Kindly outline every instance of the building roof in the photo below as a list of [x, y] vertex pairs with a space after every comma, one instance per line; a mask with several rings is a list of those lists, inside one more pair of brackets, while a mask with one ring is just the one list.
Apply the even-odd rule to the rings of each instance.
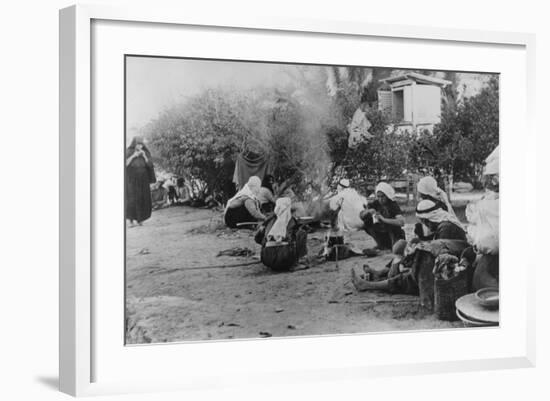
[[418, 83], [425, 84], [429, 84], [436, 85], [444, 87], [452, 83], [451, 81], [446, 80], [421, 74], [413, 72], [410, 72], [380, 80], [382, 82], [390, 84], [395, 84], [401, 81], [410, 80]]

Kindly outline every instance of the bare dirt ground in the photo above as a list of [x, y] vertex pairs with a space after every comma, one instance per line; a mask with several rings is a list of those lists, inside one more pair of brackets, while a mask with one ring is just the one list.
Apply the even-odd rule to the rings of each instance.
[[[357, 293], [350, 281], [351, 269], [367, 263], [374, 268], [382, 268], [392, 257], [388, 254], [373, 258], [355, 257], [337, 263], [327, 262], [302, 270], [286, 273], [274, 273], [258, 261], [259, 246], [253, 242], [252, 231], [227, 229], [223, 225], [219, 211], [186, 207], [173, 207], [152, 212], [152, 217], [141, 226], [127, 229], [126, 301], [127, 311], [127, 344], [268, 337], [273, 336], [294, 336], [433, 329], [461, 327], [460, 323], [442, 322], [419, 307], [417, 297], [374, 292]], [[247, 247], [254, 250], [256, 255], [239, 257], [217, 256], [218, 252], [235, 247]], [[323, 231], [308, 235], [308, 250], [310, 255], [318, 253], [322, 246]], [[361, 249], [375, 245], [363, 231], [351, 235], [351, 241]], [[410, 235], [414, 218], [408, 215], [406, 231]]]

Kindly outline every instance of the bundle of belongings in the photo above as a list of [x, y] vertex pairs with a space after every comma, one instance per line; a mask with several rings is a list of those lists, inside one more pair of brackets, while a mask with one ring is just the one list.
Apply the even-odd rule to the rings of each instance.
[[275, 271], [288, 271], [297, 264], [300, 258], [307, 255], [307, 232], [299, 223], [297, 219], [292, 215], [292, 203], [290, 198], [285, 197], [277, 199], [274, 211], [274, 215], [267, 219], [259, 228], [255, 235], [255, 241], [262, 246], [261, 253], [261, 260], [263, 264]]
[[466, 270], [467, 266], [463, 264], [461, 264], [458, 257], [454, 255], [450, 254], [440, 254], [435, 260], [433, 272], [435, 279], [449, 280], [452, 278], [457, 277], [460, 272]]

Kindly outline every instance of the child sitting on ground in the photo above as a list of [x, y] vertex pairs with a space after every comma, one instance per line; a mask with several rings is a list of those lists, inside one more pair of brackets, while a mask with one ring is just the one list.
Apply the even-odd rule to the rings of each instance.
[[419, 240], [413, 240], [408, 244], [406, 240], [400, 239], [393, 245], [392, 250], [394, 257], [382, 270], [376, 270], [371, 268], [367, 265], [363, 265], [363, 274], [358, 274], [352, 268], [352, 282], [358, 291], [377, 290], [395, 293], [418, 295], [418, 287], [412, 275], [411, 269], [404, 266], [402, 263], [404, 256], [410, 252]]

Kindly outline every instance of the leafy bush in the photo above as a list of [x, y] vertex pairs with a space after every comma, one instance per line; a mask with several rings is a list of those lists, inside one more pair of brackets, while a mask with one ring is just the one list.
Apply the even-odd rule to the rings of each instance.
[[[387, 115], [373, 108], [367, 108], [367, 117], [372, 125], [369, 131], [373, 137], [360, 143], [355, 148], [348, 148], [347, 126], [357, 108], [369, 103], [378, 84], [364, 79], [367, 75], [349, 71], [334, 81], [332, 96], [327, 91], [325, 74], [320, 69], [298, 69], [299, 77], [283, 89], [261, 89], [242, 91], [218, 89], [208, 89], [167, 110], [145, 127], [144, 133], [149, 139], [152, 152], [161, 168], [185, 176], [193, 187], [193, 197], [203, 200], [210, 196], [223, 204], [235, 191], [232, 180], [237, 154], [246, 151], [265, 154], [277, 180], [290, 183], [299, 197], [306, 197], [327, 192], [344, 175], [357, 187], [366, 190], [368, 185], [383, 179], [392, 180], [402, 177], [404, 171], [425, 168], [470, 181], [479, 175], [485, 158], [498, 143], [498, 78], [493, 78], [479, 94], [458, 104], [454, 101], [445, 101], [440, 122], [432, 132], [398, 132]], [[370, 98], [365, 93], [365, 81], [371, 88]]]
[[247, 109], [250, 105], [230, 93], [217, 90], [207, 90], [189, 100], [183, 104], [165, 111], [159, 118], [151, 122], [146, 128], [146, 133], [149, 138], [152, 152], [157, 156], [156, 162], [164, 169], [175, 172], [187, 178], [192, 187], [194, 198], [203, 199], [210, 195], [221, 202], [227, 199], [234, 191], [232, 180], [235, 157], [239, 150], [239, 144], [245, 140], [248, 130], [241, 116], [242, 113], [253, 112]]
[[454, 179], [469, 181], [475, 183], [479, 180], [485, 159], [499, 143], [499, 98], [498, 79], [495, 75], [489, 81], [488, 85], [482, 89], [478, 95], [465, 99], [463, 103], [443, 109], [440, 123], [435, 126], [433, 133], [426, 132], [421, 133], [416, 144], [411, 149], [411, 160], [419, 167], [430, 167], [439, 169], [448, 175], [453, 175]]

